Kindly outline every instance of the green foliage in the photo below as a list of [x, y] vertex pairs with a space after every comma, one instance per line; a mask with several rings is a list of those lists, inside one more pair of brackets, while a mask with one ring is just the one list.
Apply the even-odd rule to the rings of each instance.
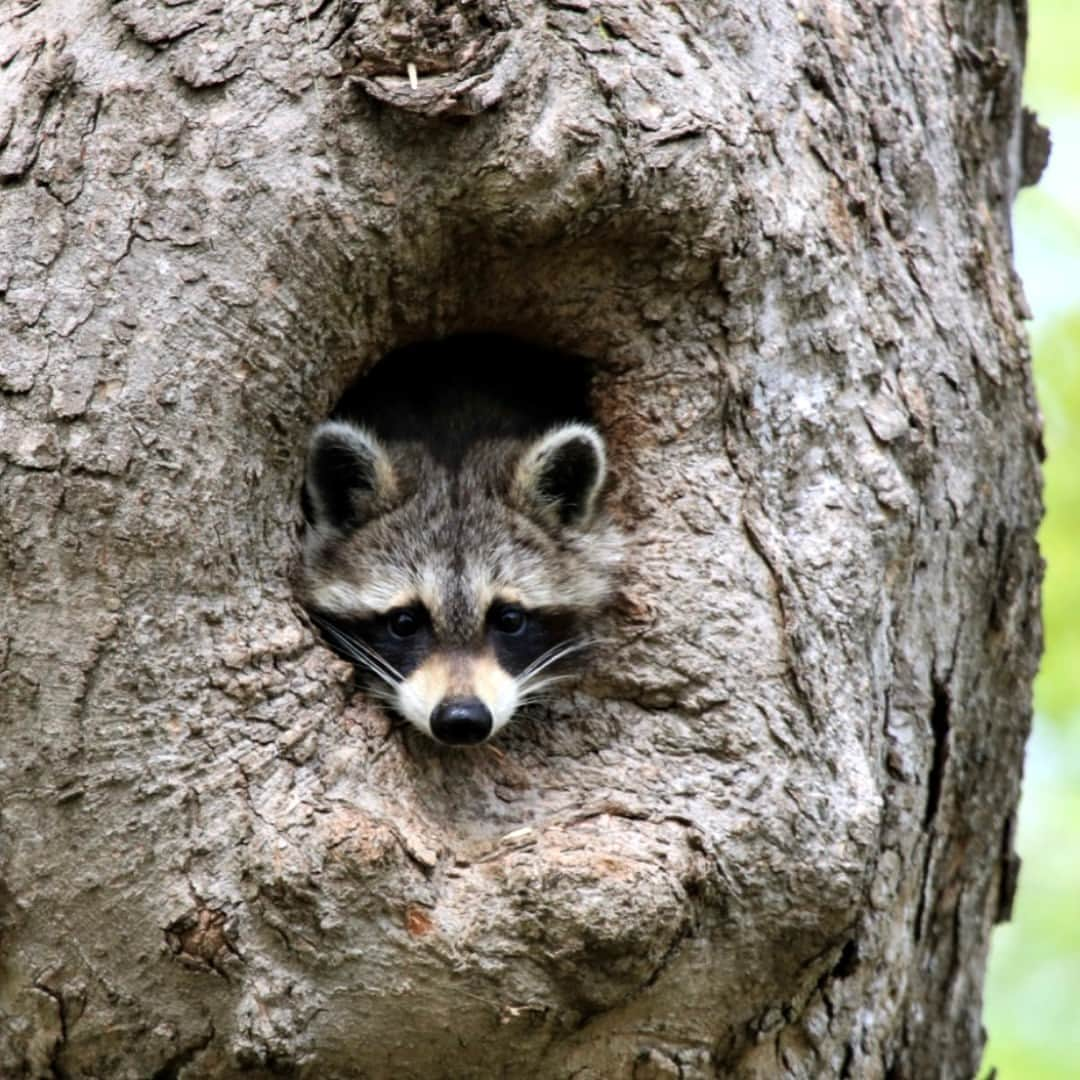
[[1040, 544], [1047, 566], [1043, 598], [1043, 612], [1046, 648], [1036, 686], [1036, 709], [1040, 717], [1062, 725], [1080, 718], [1080, 520], [1080, 305], [1049, 325], [1036, 339], [1035, 366], [1036, 381], [1045, 421], [1045, 439], [1048, 456], [1044, 467], [1046, 515], [1040, 533]]
[[1080, 816], [1080, 725], [1069, 728], [1040, 728], [1030, 750], [1018, 841], [1024, 859], [1013, 922], [996, 929], [993, 940], [983, 1021], [991, 1036], [984, 1059], [986, 1069], [996, 1067], [999, 1080], [1074, 1080], [1080, 1069], [1080, 1025], [1077, 1020], [1080, 997], [1080, 920], [1075, 916], [1080, 889], [1080, 861], [1076, 857], [1076, 837]]
[[1036, 723], [1028, 755], [1016, 846], [1023, 860], [1013, 922], [994, 931], [987, 984], [984, 1022], [990, 1034], [983, 1071], [996, 1067], [998, 1080], [1068, 1080], [1080, 1076], [1080, 921], [1077, 917], [1080, 877], [1077, 837], [1080, 832], [1080, 184], [1076, 179], [1080, 114], [1080, 0], [1032, 0], [1025, 99], [1051, 128], [1055, 144], [1046, 181], [1040, 189], [1021, 193], [1014, 218], [1018, 260], [1037, 319], [1033, 336], [1036, 387], [1044, 416], [1047, 459], [1044, 470], [1046, 515], [1038, 538], [1047, 567], [1042, 597], [1046, 649], [1035, 689]]
[[1047, 112], [1069, 111], [1080, 108], [1080, 65], [1077, 61], [1077, 50], [1080, 39], [1080, 4], [1075, 0], [1030, 0], [1028, 66], [1025, 75], [1025, 98], [1030, 107]]

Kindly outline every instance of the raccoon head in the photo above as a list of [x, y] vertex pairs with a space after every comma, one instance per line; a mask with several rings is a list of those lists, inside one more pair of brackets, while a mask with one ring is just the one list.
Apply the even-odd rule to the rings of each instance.
[[302, 598], [329, 645], [367, 674], [374, 694], [425, 733], [450, 745], [480, 744], [508, 723], [517, 708], [565, 678], [566, 665], [586, 649], [585, 621], [608, 601], [619, 554], [619, 537], [599, 505], [606, 474], [605, 444], [594, 427], [579, 423], [562, 424], [533, 439], [493, 438], [472, 443], [458, 462], [449, 462], [419, 441], [383, 441], [369, 430], [344, 421], [328, 421], [315, 430], [309, 451], [304, 502], [307, 521], [302, 572]]

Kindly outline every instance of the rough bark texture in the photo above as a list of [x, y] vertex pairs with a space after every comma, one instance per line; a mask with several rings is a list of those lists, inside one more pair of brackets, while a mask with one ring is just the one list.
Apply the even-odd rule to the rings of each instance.
[[[1038, 428], [1007, 218], [1025, 160], [1019, 102], [1024, 13], [1008, 0], [946, 0], [942, 3], [586, 0], [291, 4], [266, 0], [10, 0], [0, 12], [0, 502], [3, 530], [0, 713], [0, 1075], [74, 1078], [363, 1077], [965, 1077], [981, 1053], [980, 991], [990, 927], [1007, 910], [1015, 873], [1011, 834], [1037, 649]], [[512, 726], [493, 751], [444, 752], [349, 692], [348, 671], [315, 640], [291, 595], [303, 442], [352, 377], [394, 346], [459, 331], [502, 331], [594, 359], [596, 416], [609, 437], [632, 551], [610, 650], [561, 706]]]

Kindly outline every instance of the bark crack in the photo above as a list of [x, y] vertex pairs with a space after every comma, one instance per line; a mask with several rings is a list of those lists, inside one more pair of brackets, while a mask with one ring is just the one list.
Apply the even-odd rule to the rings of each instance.
[[997, 901], [994, 920], [996, 924], [1011, 921], [1014, 902], [1022, 860], [1014, 850], [1016, 814], [1011, 813], [1006, 817], [1002, 833], [1001, 850], [999, 860], [1000, 874]]
[[773, 583], [788, 678], [807, 721], [812, 729], [817, 730], [818, 724], [811, 693], [804, 681], [796, 657], [796, 641], [786, 599], [794, 590], [782, 566], [780, 557], [770, 550], [771, 546], [765, 537], [765, 531], [760, 523], [763, 518], [760, 508], [752, 506], [752, 514], [747, 514], [745, 502], [742, 517], [744, 529], [752, 547], [769, 572]]
[[947, 686], [936, 678], [933, 681], [933, 700], [930, 719], [930, 723], [933, 742], [933, 756], [927, 783], [927, 796], [923, 822], [924, 832], [931, 829], [941, 801], [944, 778], [949, 756], [950, 716], [950, 696]]
[[59, 1032], [50, 1049], [48, 1062], [53, 1080], [68, 1080], [69, 1075], [59, 1059], [68, 1038], [68, 1021], [66, 1005], [62, 993], [53, 989], [39, 979], [34, 982], [34, 988], [48, 997], [55, 1003]]

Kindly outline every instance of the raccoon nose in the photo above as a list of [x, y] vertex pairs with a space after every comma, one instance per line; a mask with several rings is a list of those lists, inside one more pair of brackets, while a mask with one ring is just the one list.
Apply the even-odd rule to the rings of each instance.
[[484, 741], [491, 732], [493, 725], [492, 715], [487, 706], [476, 697], [444, 700], [432, 711], [430, 719], [431, 730], [434, 737], [441, 742], [455, 746], [474, 745]]

